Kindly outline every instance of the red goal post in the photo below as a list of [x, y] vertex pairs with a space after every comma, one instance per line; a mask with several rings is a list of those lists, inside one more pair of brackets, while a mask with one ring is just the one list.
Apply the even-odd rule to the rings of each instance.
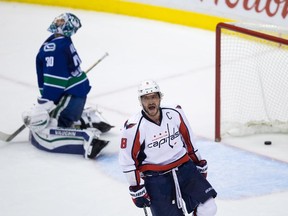
[[288, 133], [288, 30], [278, 26], [246, 23], [219, 23], [216, 28], [216, 50], [215, 117], [215, 141], [220, 141], [223, 136], [238, 136], [249, 135], [259, 133]]

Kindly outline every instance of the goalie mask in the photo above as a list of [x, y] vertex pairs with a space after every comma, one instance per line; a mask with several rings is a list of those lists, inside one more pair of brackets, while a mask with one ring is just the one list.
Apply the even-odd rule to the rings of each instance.
[[79, 18], [74, 15], [75, 14], [68, 13], [64, 13], [55, 18], [51, 25], [49, 26], [48, 31], [52, 33], [55, 33], [63, 35], [67, 37], [69, 37], [76, 33], [78, 29], [82, 26]]
[[159, 85], [154, 81], [152, 80], [147, 80], [145, 81], [144, 81], [139, 85], [138, 90], [138, 97], [139, 99], [144, 95], [152, 93], [158, 93], [160, 97], [162, 97], [162, 93], [161, 93]]

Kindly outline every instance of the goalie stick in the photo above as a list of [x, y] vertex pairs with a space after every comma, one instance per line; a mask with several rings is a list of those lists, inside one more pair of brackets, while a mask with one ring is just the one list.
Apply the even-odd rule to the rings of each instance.
[[[3, 132], [0, 131], [0, 140], [7, 142], [11, 141], [13, 139], [26, 128], [26, 126], [24, 123], [23, 125], [16, 130], [16, 131], [11, 134], [7, 134]], [[99, 59], [84, 72], [87, 74], [89, 72], [105, 58], [109, 55], [107, 52]]]

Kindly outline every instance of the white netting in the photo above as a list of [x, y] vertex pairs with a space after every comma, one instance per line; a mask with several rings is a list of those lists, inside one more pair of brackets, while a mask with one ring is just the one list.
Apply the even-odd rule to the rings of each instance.
[[[288, 46], [282, 43], [270, 41], [266, 37], [261, 38], [250, 36], [246, 34], [224, 29], [222, 29], [221, 34], [221, 135], [230, 134], [228, 135], [238, 136], [257, 133], [288, 133]], [[287, 30], [278, 28], [274, 26], [265, 26], [246, 24], [241, 24], [241, 27], [264, 33], [282, 38], [287, 38]]]

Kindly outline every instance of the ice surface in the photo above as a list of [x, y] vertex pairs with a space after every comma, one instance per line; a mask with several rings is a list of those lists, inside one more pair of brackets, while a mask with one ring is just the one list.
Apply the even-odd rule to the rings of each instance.
[[[1, 131], [11, 133], [22, 124], [21, 113], [35, 102], [38, 95], [35, 70], [35, 56], [41, 44], [50, 35], [46, 30], [54, 17], [63, 12], [73, 12], [81, 19], [83, 26], [72, 39], [82, 59], [84, 71], [106, 52], [110, 55], [88, 74], [93, 88], [88, 99], [88, 106], [97, 106], [109, 122], [116, 126], [109, 134], [110, 144], [96, 160], [85, 160], [80, 156], [48, 153], [36, 149], [28, 143], [28, 129], [24, 131], [10, 143], [0, 142], [0, 216], [50, 216], [54, 215], [81, 216], [113, 216], [118, 215], [127, 216], [144, 215], [144, 211], [134, 206], [128, 193], [128, 186], [117, 162], [120, 128], [126, 119], [141, 108], [137, 98], [136, 85], [144, 79], [155, 79], [159, 83], [164, 96], [163, 103], [179, 103], [185, 111], [198, 138], [198, 145], [203, 156], [208, 159], [209, 167], [208, 178], [219, 193], [217, 200], [219, 216], [266, 216], [270, 215], [285, 216], [288, 211], [288, 161], [287, 136], [271, 135], [242, 138], [226, 138], [221, 144], [213, 142], [214, 130], [214, 76], [215, 38], [212, 32], [159, 22], [117, 15], [55, 7], [45, 7], [34, 5], [0, 2], [1, 19], [0, 52], [1, 63], [0, 80], [1, 104]], [[272, 140], [272, 146], [264, 146], [264, 140]]]

